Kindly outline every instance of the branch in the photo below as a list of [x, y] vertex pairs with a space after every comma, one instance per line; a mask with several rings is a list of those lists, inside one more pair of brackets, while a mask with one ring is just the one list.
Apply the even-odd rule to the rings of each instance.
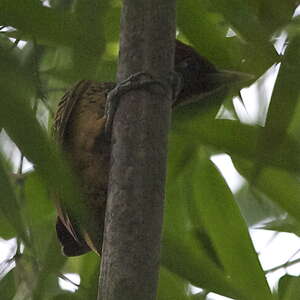
[[[111, 168], [101, 269], [98, 300], [141, 300], [155, 300], [159, 267], [160, 245], [162, 225], [165, 176], [166, 172], [167, 138], [170, 120], [172, 90], [170, 86], [164, 93], [152, 93], [147, 89], [132, 90], [122, 97], [114, 119], [112, 143]], [[117, 78], [119, 82], [125, 79], [130, 75], [141, 71], [145, 71], [153, 75], [155, 79], [164, 81], [173, 69], [175, 32], [175, 0], [124, 0], [122, 12], [119, 66]]]

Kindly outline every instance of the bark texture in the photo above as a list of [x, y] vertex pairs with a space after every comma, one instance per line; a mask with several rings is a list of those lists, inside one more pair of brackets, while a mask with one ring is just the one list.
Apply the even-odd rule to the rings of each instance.
[[[156, 298], [159, 264], [161, 232], [162, 228], [164, 191], [166, 168], [167, 146], [167, 138], [170, 120], [172, 89], [170, 85], [165, 91], [161, 87], [153, 85], [150, 89], [133, 90], [122, 97], [114, 119], [112, 141], [111, 167], [106, 215], [98, 300], [152, 300]], [[165, 80], [173, 69], [175, 32], [175, 0], [124, 0], [122, 11], [119, 65], [117, 78], [119, 82], [125, 79], [130, 75], [142, 71], [152, 74], [157, 80]]]

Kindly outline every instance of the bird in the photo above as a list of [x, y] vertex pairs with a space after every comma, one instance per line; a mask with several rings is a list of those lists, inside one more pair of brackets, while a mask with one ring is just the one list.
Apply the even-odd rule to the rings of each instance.
[[[80, 183], [80, 188], [84, 197], [83, 201], [88, 213], [89, 221], [92, 225], [90, 230], [82, 230], [80, 224], [62, 204], [61, 198], [56, 197], [57, 218], [56, 227], [57, 236], [62, 248], [63, 254], [67, 256], [76, 256], [84, 254], [92, 250], [101, 256], [108, 182], [111, 145], [105, 134], [106, 115], [105, 111], [107, 98], [110, 91], [115, 88], [116, 82], [99, 82], [91, 80], [81, 80], [63, 96], [58, 105], [53, 127], [53, 135], [70, 162], [72, 168]], [[182, 83], [181, 87], [173, 104], [174, 108], [187, 103], [195, 96], [204, 102], [207, 95], [212, 93], [223, 85], [238, 77], [238, 72], [231, 72], [217, 69], [211, 62], [201, 55], [192, 47], [176, 39], [175, 47], [174, 70], [180, 76]]]

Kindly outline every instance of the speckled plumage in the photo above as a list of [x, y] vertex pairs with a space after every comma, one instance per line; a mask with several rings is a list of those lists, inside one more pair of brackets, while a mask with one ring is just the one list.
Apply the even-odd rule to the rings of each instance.
[[104, 136], [104, 132], [105, 118], [104, 113], [107, 93], [114, 87], [114, 83], [99, 83], [88, 80], [83, 80], [76, 84], [71, 90], [67, 92], [59, 103], [53, 128], [53, 133], [60, 145], [70, 161], [75, 173], [78, 177], [81, 183], [81, 187], [86, 199], [86, 204], [89, 208], [89, 220], [93, 224], [94, 232], [87, 232], [84, 237], [79, 233], [80, 231], [75, 221], [62, 207], [58, 198], [57, 205], [58, 216], [57, 223], [57, 233], [65, 254], [69, 256], [82, 254], [92, 249], [101, 254], [102, 237], [107, 190], [110, 149], [109, 141]]

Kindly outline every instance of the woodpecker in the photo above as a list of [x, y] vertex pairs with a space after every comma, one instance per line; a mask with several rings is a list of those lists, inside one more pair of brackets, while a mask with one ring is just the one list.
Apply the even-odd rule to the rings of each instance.
[[[89, 80], [82, 80], [64, 95], [59, 103], [53, 127], [53, 134], [68, 158], [74, 171], [80, 182], [80, 187], [84, 197], [84, 201], [87, 211], [93, 230], [84, 231], [78, 222], [67, 210], [63, 208], [62, 202], [57, 196], [57, 219], [56, 228], [58, 239], [66, 256], [77, 256], [92, 250], [100, 255], [102, 246], [109, 171], [110, 149], [110, 140], [105, 137], [105, 129], [106, 117], [105, 110], [108, 93], [117, 85], [112, 82], [101, 83]], [[182, 81], [182, 86], [174, 102], [173, 107], [187, 103], [195, 96], [205, 103], [205, 98], [223, 85], [239, 77], [239, 73], [219, 70], [205, 58], [200, 55], [191, 47], [176, 39], [174, 69]]]

